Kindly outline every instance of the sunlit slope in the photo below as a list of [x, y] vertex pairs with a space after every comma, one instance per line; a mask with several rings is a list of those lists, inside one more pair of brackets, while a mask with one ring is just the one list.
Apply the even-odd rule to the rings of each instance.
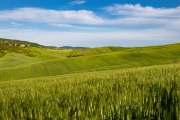
[[44, 61], [46, 61], [58, 59], [62, 59], [67, 58], [67, 53], [71, 50], [57, 50], [41, 48], [27, 48], [29, 49], [35, 53], [37, 53], [37, 56], [35, 57], [31, 57], [18, 53], [12, 52], [14, 53], [7, 53], [4, 57], [0, 58], [0, 68], [7, 68], [21, 66], [25, 64], [29, 64], [36, 63]]
[[30, 119], [56, 119], [60, 120], [62, 119], [71, 120], [78, 119], [87, 120], [85, 119], [100, 120], [108, 119], [111, 120], [119, 120], [123, 119], [132, 120], [143, 120], [147, 119], [152, 120], [179, 120], [180, 114], [180, 80], [179, 82], [180, 74], [180, 64], [168, 65], [156, 66], [137, 68], [117, 70], [111, 70], [99, 72], [77, 73], [58, 76], [37, 78], [15, 81], [10, 81], [0, 82], [0, 101], [1, 105], [0, 110], [0, 117], [2, 120], [11, 119], [19, 120]]
[[[149, 66], [156, 65], [169, 64], [173, 63], [175, 64], [180, 62], [180, 45], [178, 44], [173, 44], [175, 45], [163, 46], [154, 47], [138, 48], [126, 48], [122, 49], [114, 48], [112, 49], [117, 49], [112, 52], [104, 54], [85, 56], [78, 57], [68, 58], [63, 57], [63, 59], [59, 58], [59, 59], [55, 57], [53, 61], [51, 57], [50, 59], [48, 56], [44, 55], [42, 51], [38, 51], [42, 53], [42, 54], [43, 55], [38, 57], [45, 60], [48, 59], [48, 61], [33, 63], [29, 64], [25, 64], [21, 66], [10, 68], [1, 68], [0, 71], [0, 79], [3, 80], [14, 80], [28, 78], [33, 78], [46, 76], [50, 76], [79, 72], [93, 71], [100, 70], [116, 69], [129, 68], [136, 67]], [[55, 53], [54, 57], [57, 55]]]
[[57, 59], [62, 59], [67, 58], [68, 53], [72, 50], [67, 50], [53, 49], [42, 48], [38, 48], [32, 47], [34, 48], [28, 48], [31, 50], [35, 52], [36, 54], [37, 52], [37, 57], [44, 61], [48, 60]]
[[30, 63], [40, 60], [36, 57], [29, 57], [22, 54], [16, 53], [9, 53], [4, 56], [5, 57], [0, 58], [0, 68], [5, 68], [19, 66], [26, 63]]
[[176, 51], [177, 51], [178, 48], [179, 50], [180, 44], [178, 43], [176, 44], [172, 44], [168, 45], [158, 46], [142, 47], [137, 47], [133, 48], [127, 47], [128, 48], [122, 47], [102, 47], [96, 48], [84, 49], [80, 49], [74, 50], [69, 52], [68, 57], [76, 57], [83, 56], [98, 55], [107, 53], [118, 52], [124, 53], [125, 52], [130, 52], [134, 51], [133, 52], [137, 51], [146, 52], [150, 50], [153, 50], [155, 52], [159, 52], [164, 51], [162, 50], [168, 51], [170, 50], [171, 52]]
[[[76, 49], [69, 52], [68, 57], [72, 57], [85, 56], [94, 55], [99, 54], [110, 53], [114, 51], [110, 49], [112, 48], [108, 47], [98, 47], [100, 48], [96, 48], [82, 49]], [[120, 47], [117, 47], [118, 50], [120, 50]]]

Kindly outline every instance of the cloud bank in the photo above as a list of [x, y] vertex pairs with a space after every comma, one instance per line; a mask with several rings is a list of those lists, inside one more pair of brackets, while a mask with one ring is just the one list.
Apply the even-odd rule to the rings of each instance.
[[71, 10], [51, 10], [39, 8], [17, 8], [19, 9], [10, 10], [0, 11], [0, 21], [14, 20], [17, 21], [34, 22], [51, 23], [61, 23], [78, 24], [100, 24], [102, 21], [103, 20], [94, 13], [94, 12], [86, 10], [77, 10], [79, 11]]
[[[16, 21], [31, 22], [35, 22], [51, 24], [65, 24], [69, 25], [70, 24], [91, 25], [134, 25], [139, 26], [137, 25], [162, 26], [166, 26], [172, 23], [176, 23], [176, 25], [180, 25], [180, 7], [174, 8], [155, 8], [147, 6], [148, 7], [144, 7], [139, 4], [135, 5], [127, 4], [122, 5], [120, 4], [114, 4], [116, 5], [105, 7], [102, 9], [106, 11], [111, 15], [114, 16], [118, 16], [115, 18], [107, 17], [103, 17], [99, 15], [93, 11], [85, 10], [54, 10], [38, 8], [20, 8], [12, 10], [1, 10], [0, 13], [0, 21]], [[79, 4], [84, 2], [82, 1], [75, 1], [73, 3]]]
[[115, 15], [133, 16], [144, 17], [161, 17], [170, 18], [174, 17], [175, 18], [179, 18], [180, 16], [180, 7], [174, 8], [154, 8], [150, 6], [148, 6], [144, 7], [139, 4], [134, 5], [130, 4], [116, 4], [112, 6], [104, 7], [103, 9]]
[[168, 44], [174, 42], [179, 42], [179, 40], [180, 36], [178, 31], [176, 32], [165, 30], [160, 29], [158, 30], [124, 30], [104, 32], [60, 32], [56, 31], [56, 32], [40, 30], [33, 29], [29, 30], [21, 29], [3, 29], [5, 30], [0, 30], [1, 37], [15, 39], [32, 41], [33, 42], [37, 42], [43, 45], [62, 46], [70, 45], [73, 46], [84, 46], [88, 47], [107, 46], [128, 46], [126, 47], [135, 46], [153, 45], [162, 44]]
[[[150, 43], [163, 43], [176, 42], [180, 41], [180, 7], [172, 8], [156, 8], [149, 6], [142, 6], [139, 4], [134, 5], [130, 4], [114, 4], [114, 5], [103, 7], [103, 12], [109, 15], [103, 16], [97, 12], [88, 10], [56, 10], [37, 8], [19, 8], [11, 10], [0, 10], [0, 22], [6, 22], [18, 27], [21, 26], [21, 22], [23, 22], [23, 29], [12, 29], [11, 27], [3, 28], [0, 27], [0, 37], [17, 39], [28, 40], [35, 42], [39, 42], [47, 45], [53, 43], [58, 46], [69, 45], [91, 46], [116, 45], [121, 45], [127, 43], [126, 46], [134, 46], [134, 42], [128, 42], [131, 41], [138, 41], [139, 44], [143, 43], [143, 45], [150, 45]], [[42, 23], [48, 25], [52, 27], [57, 27], [62, 29], [60, 31], [56, 30], [50, 31], [53, 29], [43, 29], [39, 27], [32, 29], [26, 28], [26, 23], [35, 23], [37, 24]], [[82, 0], [75, 1], [71, 2], [72, 5], [76, 5], [86, 3]], [[63, 31], [66, 27], [67, 31]]]

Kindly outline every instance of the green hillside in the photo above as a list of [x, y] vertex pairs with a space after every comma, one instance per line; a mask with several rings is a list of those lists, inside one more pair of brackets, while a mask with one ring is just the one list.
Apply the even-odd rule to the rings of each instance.
[[51, 50], [39, 49], [35, 48], [31, 48], [31, 50], [33, 50], [36, 54], [37, 52], [37, 56], [35, 57], [30, 57], [23, 54], [14, 52], [10, 53], [7, 53], [4, 57], [0, 58], [0, 68], [8, 68], [12, 67], [23, 66], [25, 64], [29, 64], [45, 61], [56, 59], [61, 59], [66, 58], [66, 53], [69, 51], [65, 50], [60, 52], [58, 51]]
[[[38, 55], [35, 57], [29, 57], [22, 54], [16, 53], [10, 53], [6, 54], [3, 58], [0, 58], [0, 71], [1, 81], [6, 80], [13, 80], [29, 78], [33, 78], [47, 76], [52, 76], [66, 74], [79, 72], [96, 71], [115, 69], [119, 69], [128, 68], [148, 66], [157, 65], [169, 64], [173, 63], [175, 64], [180, 62], [180, 44], [170, 44], [172, 45], [158, 46], [146, 47], [130, 48], [116, 47], [112, 47], [92, 48], [84, 50], [60, 50], [44, 48], [40, 48], [32, 47], [28, 48], [28, 50], [32, 51]], [[77, 57], [66, 57], [73, 53]], [[78, 56], [83, 52], [84, 56]]]
[[180, 120], [180, 47], [180, 43], [160, 46], [126, 48], [122, 47], [109, 47], [69, 49], [59, 49], [55, 47], [37, 46], [33, 43], [25, 42], [9, 40], [3, 41], [0, 40], [0, 120], [6, 120], [10, 119], [15, 120], [25, 120], [23, 119], [38, 120], [48, 119], [59, 120], [63, 119], [70, 120], [85, 120], [89, 119], [96, 120], [175, 120]]
[[18, 120], [29, 119], [54, 119], [59, 120], [64, 119], [71, 120], [80, 119], [84, 120], [88, 119], [97, 120], [147, 120], [178, 120], [180, 116], [180, 64], [168, 65], [147, 67], [118, 70], [111, 70], [99, 72], [80, 73], [58, 76], [37, 78], [15, 81], [8, 81], [0, 82], [0, 119], [14, 119]]
[[[97, 48], [83, 49], [76, 49], [70, 52], [69, 53], [67, 56], [68, 57], [75, 57], [84, 56], [93, 55], [107, 53], [114, 52], [109, 48], [111, 47], [100, 47], [102, 48]], [[119, 50], [119, 47], [118, 48]]]
[[94, 55], [107, 53], [118, 52], [126, 52], [139, 51], [137, 50], [148, 52], [150, 50], [154, 50], [156, 53], [158, 49], [159, 50], [163, 51], [163, 50], [167, 51], [169, 48], [170, 52], [171, 50], [175, 50], [175, 52], [178, 48], [179, 50], [180, 43], [176, 43], [178, 44], [165, 45], [161, 46], [157, 46], [143, 47], [133, 47], [135, 48], [127, 47], [128, 48], [122, 47], [112, 47], [114, 46], [106, 47], [93, 48], [87, 49], [79, 49], [71, 51], [68, 55], [68, 57], [74, 57], [85, 56]]

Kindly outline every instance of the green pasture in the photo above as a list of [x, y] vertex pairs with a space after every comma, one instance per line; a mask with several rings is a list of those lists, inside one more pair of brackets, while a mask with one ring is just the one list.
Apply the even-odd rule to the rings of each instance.
[[[37, 57], [29, 57], [22, 54], [14, 53], [9, 53], [0, 59], [0, 71], [1, 81], [8, 80], [15, 80], [29, 78], [33, 78], [47, 76], [52, 76], [73, 73], [80, 72], [97, 71], [115, 69], [131, 68], [156, 65], [171, 64], [171, 63], [176, 64], [180, 62], [180, 44], [171, 44], [173, 45], [159, 46], [150, 47], [134, 48], [111, 47], [108, 48], [111, 51], [104, 53], [95, 54], [91, 54], [83, 56], [73, 57], [68, 57], [66, 56], [74, 50], [56, 50], [44, 48], [28, 48], [33, 52], [37, 53]], [[97, 48], [102, 50], [107, 51], [107, 47]], [[89, 48], [88, 53], [91, 51]], [[94, 51], [93, 47], [92, 51]]]
[[84, 49], [70, 49], [66, 50], [42, 46], [35, 43], [31, 43], [23, 41], [24, 44], [29, 44], [29, 46], [25, 48], [21, 48], [9, 46], [9, 42], [13, 44], [17, 42], [21, 44], [21, 41], [10, 41], [7, 43], [2, 41], [2, 46], [5, 45], [7, 49], [2, 48], [0, 52], [0, 120], [62, 120], [180, 120], [180, 43], [160, 46], [126, 48], [122, 47], [104, 47]]
[[38, 48], [33, 47], [29, 48], [29, 49], [35, 52], [36, 54], [37, 52], [37, 57], [41, 59], [43, 61], [51, 60], [56, 59], [62, 59], [67, 58], [67, 54], [72, 50], [64, 50], [56, 49], [58, 50], [54, 49], [42, 48]]
[[12, 67], [23, 66], [25, 64], [29, 64], [45, 61], [57, 59], [61, 59], [66, 58], [66, 56], [69, 51], [70, 50], [56, 50], [41, 48], [28, 48], [31, 50], [36, 53], [37, 53], [37, 56], [35, 57], [31, 57], [18, 53], [12, 52], [14, 53], [7, 53], [4, 57], [0, 58], [0, 68], [8, 68]]
[[97, 72], [80, 73], [56, 76], [53, 76], [12, 81], [0, 81], [0, 119], [4, 119], [9, 120], [11, 119], [22, 120], [26, 119], [41, 120], [45, 119], [62, 120], [111, 120], [179, 120], [180, 118], [180, 67], [179, 63], [174, 65], [167, 65], [147, 67], [116, 70], [112, 70]]

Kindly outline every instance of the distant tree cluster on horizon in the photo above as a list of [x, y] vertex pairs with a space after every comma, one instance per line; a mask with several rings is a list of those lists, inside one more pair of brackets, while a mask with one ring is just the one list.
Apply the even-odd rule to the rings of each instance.
[[34, 52], [26, 48], [26, 47], [33, 46], [37, 46], [39, 45], [35, 43], [25, 42], [27, 41], [12, 40], [4, 39], [0, 39], [0, 57], [3, 57], [5, 54], [14, 52], [19, 53], [21, 53], [25, 55], [33, 57], [37, 56], [38, 55]]

